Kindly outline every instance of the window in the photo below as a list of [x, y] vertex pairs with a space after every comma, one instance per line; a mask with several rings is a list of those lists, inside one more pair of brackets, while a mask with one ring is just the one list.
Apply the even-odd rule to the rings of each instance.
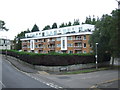
[[66, 32], [66, 29], [63, 29], [63, 34], [67, 33]]
[[77, 51], [78, 54], [83, 52], [81, 51]]
[[82, 47], [82, 43], [77, 43], [77, 46]]
[[57, 44], [57, 47], [61, 47], [61, 44]]
[[57, 35], [57, 31], [54, 31], [54, 35]]
[[90, 53], [93, 53], [93, 51], [90, 51]]
[[72, 40], [72, 37], [68, 37], [68, 40]]
[[86, 51], [83, 51], [83, 53], [86, 53]]
[[34, 41], [37, 42], [37, 40]]
[[69, 54], [72, 54], [74, 52], [72, 51], [68, 51]]
[[46, 42], [46, 39], [44, 39], [44, 42]]
[[67, 44], [68, 47], [73, 47], [73, 44]]
[[71, 29], [74, 30], [74, 28]]
[[86, 48], [86, 43], [85, 44], [84, 42], [83, 47]]
[[63, 40], [63, 48], [65, 48], [65, 40]]
[[92, 44], [90, 44], [90, 48], [92, 48]]
[[35, 48], [39, 47], [37, 46], [39, 45], [35, 45]]
[[86, 40], [86, 36], [84, 34], [84, 40]]
[[44, 32], [43, 31], [42, 36], [44, 36]]
[[55, 39], [58, 41], [61, 41], [61, 37], [59, 37]]
[[76, 40], [81, 40], [82, 39], [81, 36], [76, 36]]
[[69, 33], [71, 31], [69, 27], [68, 30]]
[[50, 35], [53, 35], [52, 31], [50, 31]]

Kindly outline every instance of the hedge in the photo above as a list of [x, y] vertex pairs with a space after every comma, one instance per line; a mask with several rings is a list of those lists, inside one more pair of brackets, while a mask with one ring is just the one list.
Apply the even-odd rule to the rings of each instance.
[[[34, 65], [38, 65], [51, 66], [64, 66], [69, 65], [80, 64], [95, 63], [95, 55], [93, 54], [64, 54], [54, 53], [42, 54], [34, 53], [24, 52], [20, 52], [13, 50], [8, 50], [7, 53], [7, 55], [9, 55], [17, 58], [21, 60]], [[6, 53], [4, 49], [2, 52], [2, 54], [5, 54]]]

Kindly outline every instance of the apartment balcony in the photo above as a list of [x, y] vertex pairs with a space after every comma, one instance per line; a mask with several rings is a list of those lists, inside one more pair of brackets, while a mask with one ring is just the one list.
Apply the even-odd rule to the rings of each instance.
[[74, 46], [74, 50], [82, 50], [82, 46]]
[[43, 44], [43, 41], [39, 41], [38, 44]]
[[38, 47], [39, 50], [43, 50], [43, 47]]
[[51, 51], [54, 51], [55, 49], [55, 47], [49, 47], [50, 52]]
[[22, 47], [23, 50], [27, 50], [27, 47]]
[[27, 45], [27, 42], [22, 42], [22, 45]]
[[74, 43], [78, 43], [82, 42], [82, 39], [74, 39]]
[[49, 41], [48, 45], [49, 44], [50, 45], [51, 44], [55, 44], [55, 41]]

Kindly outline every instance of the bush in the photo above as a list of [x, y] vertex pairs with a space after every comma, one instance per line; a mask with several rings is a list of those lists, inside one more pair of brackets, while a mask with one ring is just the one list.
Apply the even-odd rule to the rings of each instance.
[[[11, 56], [15, 57], [21, 60], [34, 65], [38, 65], [51, 66], [63, 66], [77, 64], [84, 64], [91, 63], [95, 63], [95, 55], [93, 54], [67, 54], [65, 53], [63, 54], [52, 52], [53, 53], [43, 54], [34, 53], [30, 52], [32, 53], [26, 52], [21, 52], [13, 50], [8, 50], [7, 54]], [[5, 50], [4, 51], [3, 49], [2, 54], [5, 54]]]

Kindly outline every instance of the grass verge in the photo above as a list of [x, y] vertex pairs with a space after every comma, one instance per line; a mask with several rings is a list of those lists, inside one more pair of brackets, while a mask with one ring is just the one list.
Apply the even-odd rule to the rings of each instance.
[[64, 72], [62, 73], [66, 75], [69, 74], [75, 74], [88, 73], [98, 71], [107, 70], [111, 68], [108, 67], [105, 67], [96, 69], [94, 68], [90, 69], [86, 69], [77, 71], [72, 71]]

